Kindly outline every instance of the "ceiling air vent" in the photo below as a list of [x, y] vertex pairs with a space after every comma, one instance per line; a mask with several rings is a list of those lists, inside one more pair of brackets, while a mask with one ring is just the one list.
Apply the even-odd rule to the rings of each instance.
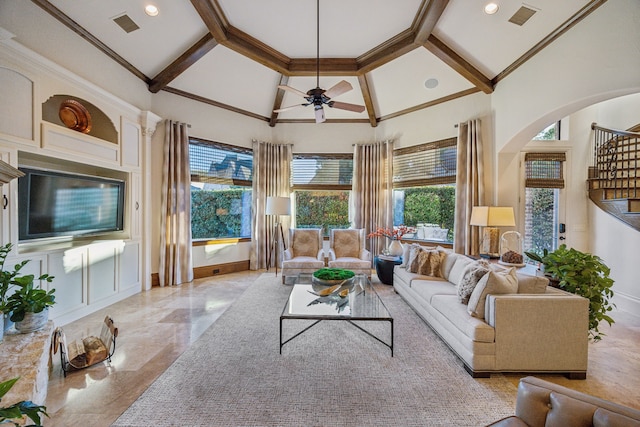
[[130, 33], [140, 28], [128, 15], [124, 14], [117, 17], [113, 18], [113, 21], [123, 29], [126, 33]]
[[538, 10], [526, 5], [522, 5], [518, 11], [509, 19], [509, 22], [513, 23], [517, 25], [521, 26], [527, 22]]

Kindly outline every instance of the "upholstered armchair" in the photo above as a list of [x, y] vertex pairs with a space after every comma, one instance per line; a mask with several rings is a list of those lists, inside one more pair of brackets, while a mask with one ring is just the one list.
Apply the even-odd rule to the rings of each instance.
[[372, 269], [371, 258], [371, 253], [365, 248], [366, 240], [365, 229], [332, 229], [330, 235], [330, 243], [328, 267], [333, 268], [342, 268], [351, 270], [358, 274], [363, 274], [370, 278]]
[[282, 273], [282, 281], [284, 285], [287, 276], [293, 276], [302, 273], [311, 273], [319, 269], [324, 267], [324, 257], [322, 229], [301, 229], [295, 228], [289, 230], [289, 248], [285, 250], [283, 254]]

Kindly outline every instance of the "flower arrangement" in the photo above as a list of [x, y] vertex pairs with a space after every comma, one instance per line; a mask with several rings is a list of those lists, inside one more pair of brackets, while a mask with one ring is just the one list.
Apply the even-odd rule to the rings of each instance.
[[375, 232], [370, 233], [367, 237], [369, 238], [374, 237], [385, 237], [391, 240], [401, 240], [404, 235], [408, 233], [415, 233], [415, 228], [411, 227], [408, 227], [404, 225], [400, 225], [391, 229], [378, 227]]

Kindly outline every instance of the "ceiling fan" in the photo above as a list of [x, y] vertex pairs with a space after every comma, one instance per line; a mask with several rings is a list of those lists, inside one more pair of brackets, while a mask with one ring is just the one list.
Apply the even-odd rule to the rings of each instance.
[[360, 113], [365, 110], [365, 106], [336, 101], [332, 99], [353, 89], [352, 85], [344, 79], [327, 90], [319, 88], [320, 65], [319, 52], [319, 0], [317, 0], [317, 45], [316, 68], [316, 88], [310, 90], [305, 93], [292, 87], [285, 85], [278, 85], [279, 89], [291, 92], [305, 99], [307, 103], [298, 104], [274, 110], [274, 113], [279, 113], [303, 106], [314, 105], [315, 119], [316, 123], [321, 123], [325, 121], [324, 109], [323, 106], [326, 105], [332, 108], [336, 108]]

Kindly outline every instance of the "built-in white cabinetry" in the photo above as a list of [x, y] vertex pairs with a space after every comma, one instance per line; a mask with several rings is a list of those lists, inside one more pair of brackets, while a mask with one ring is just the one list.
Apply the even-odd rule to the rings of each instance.
[[50, 308], [50, 318], [58, 324], [64, 324], [82, 317], [140, 291], [141, 286], [140, 251], [141, 243], [120, 240], [100, 241], [76, 247], [53, 249], [42, 252], [35, 252], [7, 259], [8, 266], [26, 260], [30, 260], [20, 274], [33, 274], [37, 277], [46, 273], [54, 277], [53, 282], [42, 282], [41, 286], [50, 289], [55, 288], [56, 304]]
[[[5, 244], [13, 242], [12, 230], [17, 229], [17, 224], [13, 224], [15, 216], [12, 213], [15, 201], [11, 194], [18, 183], [14, 180], [6, 184], [0, 185], [0, 245], [4, 246]], [[0, 160], [4, 161], [12, 166], [16, 167], [17, 160], [15, 151], [0, 149]]]
[[139, 169], [141, 166], [142, 151], [141, 131], [141, 127], [139, 124], [122, 117], [121, 120], [121, 158], [122, 166], [125, 167]]
[[141, 204], [142, 198], [142, 178], [140, 173], [130, 173], [129, 186], [130, 195], [129, 202], [131, 207], [130, 211], [130, 235], [131, 239], [140, 239], [142, 232], [142, 208]]

